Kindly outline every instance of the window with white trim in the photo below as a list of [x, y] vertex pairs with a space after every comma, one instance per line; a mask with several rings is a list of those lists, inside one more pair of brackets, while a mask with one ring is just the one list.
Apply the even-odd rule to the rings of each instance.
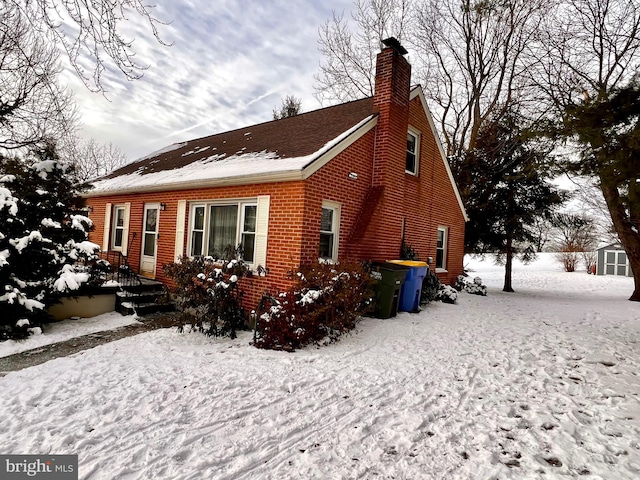
[[206, 207], [203, 205], [193, 206], [192, 222], [191, 223], [192, 227], [191, 232], [191, 255], [201, 255], [203, 250], [204, 240], [204, 233], [205, 211]]
[[319, 260], [325, 260], [337, 261], [338, 254], [339, 236], [340, 204], [333, 202], [324, 201], [322, 207], [320, 229]]
[[419, 133], [412, 131], [407, 131], [407, 142], [406, 163], [405, 172], [413, 175], [417, 175], [418, 171], [419, 147]]
[[437, 234], [436, 257], [436, 269], [446, 270], [447, 245], [448, 239], [448, 229], [445, 227], [438, 227]]
[[254, 258], [256, 230], [257, 208], [257, 204], [252, 205], [245, 205], [242, 209], [241, 229], [240, 240], [243, 250], [243, 258], [252, 264]]
[[126, 213], [124, 205], [115, 205], [114, 208], [113, 220], [112, 237], [112, 249], [118, 251], [122, 250], [124, 242], [125, 221], [125, 217]]
[[239, 245], [242, 250], [242, 257], [248, 263], [253, 263], [255, 254], [256, 221], [257, 215], [257, 201], [243, 201], [239, 202], [191, 204], [189, 256], [209, 255], [218, 258], [224, 258]]

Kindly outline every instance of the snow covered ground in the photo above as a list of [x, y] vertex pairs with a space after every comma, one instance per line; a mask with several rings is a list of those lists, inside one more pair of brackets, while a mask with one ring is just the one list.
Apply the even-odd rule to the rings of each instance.
[[0, 357], [4, 357], [29, 350], [64, 341], [76, 337], [118, 328], [119, 327], [139, 323], [134, 315], [124, 316], [117, 312], [112, 312], [90, 318], [82, 318], [75, 320], [69, 319], [49, 324], [43, 333], [32, 335], [27, 339], [18, 341], [11, 340], [0, 342]]
[[489, 287], [488, 298], [461, 294], [457, 305], [433, 304], [420, 314], [402, 314], [390, 320], [365, 319], [354, 334], [333, 345], [290, 353], [262, 351], [249, 346], [250, 333], [235, 340], [212, 340], [198, 334], [179, 334], [174, 330], [159, 330], [124, 339], [0, 378], [0, 449], [3, 453], [78, 454], [81, 479], [570, 479], [640, 479], [640, 304], [627, 301], [632, 289], [632, 279], [565, 273], [545, 255], [536, 265], [515, 267], [513, 295], [500, 292], [503, 270], [486, 262], [469, 262]]

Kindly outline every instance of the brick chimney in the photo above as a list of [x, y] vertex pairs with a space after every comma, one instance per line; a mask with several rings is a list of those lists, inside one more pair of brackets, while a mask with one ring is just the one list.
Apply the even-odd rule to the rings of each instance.
[[404, 56], [407, 52], [394, 37], [382, 41], [385, 47], [377, 56], [374, 100], [374, 112], [378, 113], [378, 121], [376, 126], [372, 186], [383, 188], [382, 198], [376, 208], [373, 220], [367, 233], [370, 257], [374, 259], [387, 259], [398, 258], [401, 246], [403, 222], [401, 209], [404, 198], [407, 138], [409, 115], [411, 66]]
[[374, 161], [374, 185], [385, 185], [390, 181], [404, 179], [404, 174], [406, 158], [406, 136], [408, 127], [411, 66], [403, 56], [407, 52], [394, 37], [382, 41], [385, 47], [377, 56], [374, 101], [374, 111], [379, 113], [375, 144], [376, 151]]

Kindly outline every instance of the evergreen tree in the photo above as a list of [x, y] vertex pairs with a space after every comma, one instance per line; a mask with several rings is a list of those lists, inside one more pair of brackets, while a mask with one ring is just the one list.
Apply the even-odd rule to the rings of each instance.
[[461, 195], [469, 217], [465, 233], [467, 251], [478, 253], [496, 253], [505, 263], [505, 280], [503, 290], [512, 293], [512, 259], [519, 255], [526, 261], [535, 255], [536, 234], [532, 227], [538, 218], [549, 218], [554, 207], [562, 203], [563, 195], [548, 182], [550, 158], [542, 145], [526, 138], [514, 114], [486, 123], [478, 137], [476, 147], [465, 154], [459, 163], [458, 178], [462, 179]]
[[273, 119], [278, 120], [298, 115], [302, 113], [301, 100], [292, 95], [288, 95], [285, 99], [282, 100], [282, 103], [279, 109], [273, 108]]
[[27, 336], [27, 327], [40, 324], [44, 317], [44, 310], [56, 301], [61, 294], [76, 289], [90, 278], [88, 260], [94, 259], [98, 246], [87, 241], [88, 232], [91, 227], [91, 220], [80, 212], [83, 200], [78, 196], [82, 189], [76, 185], [73, 168], [60, 161], [52, 145], [33, 151], [27, 159], [0, 157], [0, 311], [0, 338]]
[[601, 91], [596, 99], [592, 100], [587, 96], [583, 102], [570, 104], [566, 109], [562, 125], [559, 129], [559, 134], [565, 138], [575, 140], [581, 148], [579, 161], [569, 159], [564, 164], [568, 171], [581, 175], [596, 178], [605, 200], [617, 235], [627, 254], [634, 277], [635, 288], [630, 300], [640, 301], [640, 88], [640, 78], [635, 77], [624, 87], [612, 89], [608, 92]]

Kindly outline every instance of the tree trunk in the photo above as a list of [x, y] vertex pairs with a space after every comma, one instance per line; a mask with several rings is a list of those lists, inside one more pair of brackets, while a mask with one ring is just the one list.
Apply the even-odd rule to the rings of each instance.
[[505, 278], [503, 290], [505, 292], [514, 292], [514, 289], [512, 287], [512, 262], [513, 258], [512, 239], [509, 235], [507, 238], [506, 247]]
[[634, 279], [634, 291], [629, 300], [634, 301], [640, 301], [640, 232], [638, 232], [640, 225], [634, 226], [626, 212], [621, 200], [619, 192], [615, 181], [607, 177], [601, 173], [600, 178], [601, 189], [613, 222], [614, 228], [627, 255]]

